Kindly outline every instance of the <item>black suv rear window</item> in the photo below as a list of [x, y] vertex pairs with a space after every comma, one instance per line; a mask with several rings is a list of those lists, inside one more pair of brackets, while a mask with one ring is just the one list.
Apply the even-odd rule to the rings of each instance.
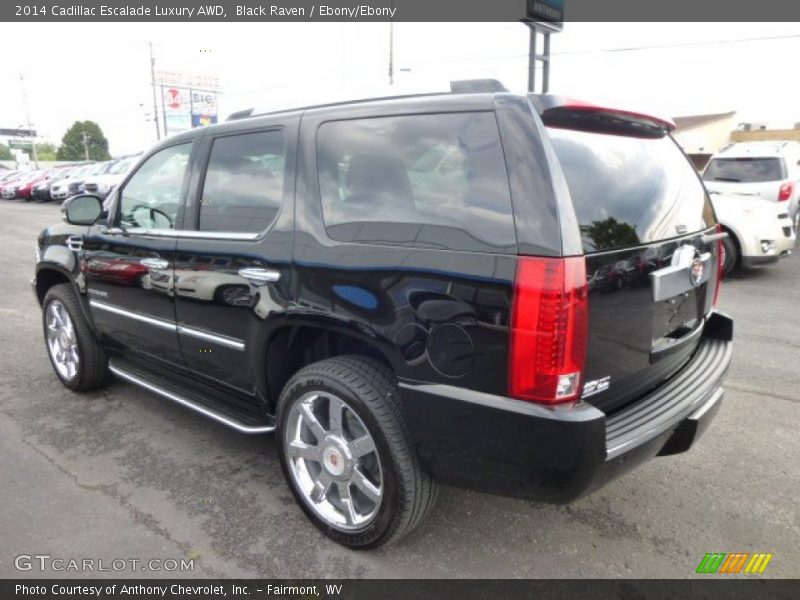
[[718, 158], [712, 159], [706, 169], [703, 178], [707, 181], [754, 183], [777, 181], [784, 178], [783, 160], [778, 157], [764, 157], [756, 158], [744, 157], [742, 158]]
[[323, 213], [328, 236], [335, 240], [482, 252], [513, 252], [516, 242], [509, 188], [497, 124], [493, 112], [474, 112], [387, 117], [327, 122], [318, 131], [318, 167]]
[[588, 253], [646, 244], [702, 230], [716, 221], [704, 188], [693, 167], [671, 138], [648, 139], [552, 128], [548, 130], [565, 174], [582, 235], [584, 251]]

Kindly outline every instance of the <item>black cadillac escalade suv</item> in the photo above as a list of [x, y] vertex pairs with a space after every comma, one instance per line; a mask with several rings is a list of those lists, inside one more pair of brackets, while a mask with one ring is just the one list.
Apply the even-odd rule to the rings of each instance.
[[275, 432], [286, 480], [307, 516], [332, 539], [353, 548], [373, 547], [401, 536], [419, 524], [434, 502], [437, 482], [551, 502], [566, 503], [648, 458], [687, 451], [718, 410], [731, 354], [732, 321], [715, 310], [720, 278], [721, 238], [704, 186], [670, 135], [670, 121], [553, 97], [481, 92], [387, 98], [269, 113], [243, 111], [223, 124], [170, 137], [148, 152], [104, 204], [91, 194], [73, 197], [64, 204], [64, 223], [45, 229], [38, 238], [35, 292], [42, 307], [45, 340], [55, 372], [66, 387], [80, 392], [102, 386], [110, 373], [245, 433]]

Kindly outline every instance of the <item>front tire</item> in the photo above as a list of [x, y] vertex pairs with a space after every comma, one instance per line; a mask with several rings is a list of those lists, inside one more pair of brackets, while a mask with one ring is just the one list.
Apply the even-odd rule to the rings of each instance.
[[70, 284], [56, 284], [48, 290], [43, 301], [43, 326], [48, 355], [54, 370], [64, 386], [75, 391], [87, 391], [102, 386], [107, 381], [107, 358], [105, 352], [96, 339], [79, 305], [78, 300]]
[[280, 397], [277, 413], [279, 455], [284, 474], [295, 497], [311, 521], [331, 539], [352, 549], [367, 549], [397, 540], [415, 528], [425, 517], [434, 503], [437, 488], [420, 464], [401, 410], [397, 385], [391, 372], [379, 362], [358, 356], [343, 356], [324, 360], [301, 369], [286, 385]]

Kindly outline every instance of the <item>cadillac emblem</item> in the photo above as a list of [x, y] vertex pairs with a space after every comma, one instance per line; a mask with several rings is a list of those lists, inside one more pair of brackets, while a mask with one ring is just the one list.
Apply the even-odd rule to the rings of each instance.
[[704, 267], [703, 263], [699, 257], [696, 255], [691, 264], [690, 273], [691, 282], [694, 287], [698, 287], [703, 279], [704, 271]]

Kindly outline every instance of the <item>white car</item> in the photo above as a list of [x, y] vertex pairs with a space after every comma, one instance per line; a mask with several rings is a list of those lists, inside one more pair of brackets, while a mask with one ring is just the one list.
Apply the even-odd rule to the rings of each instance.
[[725, 248], [724, 273], [728, 274], [738, 265], [748, 268], [776, 262], [780, 259], [791, 254], [796, 242], [796, 231], [783, 203], [779, 204], [756, 196], [736, 194], [721, 194], [711, 192], [710, 196], [718, 221], [729, 235], [723, 242]]
[[85, 176], [93, 170], [97, 166], [94, 164], [90, 164], [85, 166], [80, 166], [73, 169], [64, 177], [53, 183], [50, 188], [50, 195], [53, 200], [63, 200], [75, 193], [70, 191], [70, 186], [77, 182], [82, 182]]
[[103, 198], [107, 197], [110, 192], [124, 179], [130, 169], [135, 165], [139, 158], [139, 155], [119, 159], [111, 163], [105, 171], [101, 174], [87, 177], [85, 183], [85, 191]]
[[800, 222], [800, 143], [789, 141], [771, 141], [769, 142], [749, 142], [733, 144], [712, 157], [703, 174], [703, 180], [709, 192], [744, 194], [760, 197], [783, 206], [782, 212], [788, 213], [796, 232]]

